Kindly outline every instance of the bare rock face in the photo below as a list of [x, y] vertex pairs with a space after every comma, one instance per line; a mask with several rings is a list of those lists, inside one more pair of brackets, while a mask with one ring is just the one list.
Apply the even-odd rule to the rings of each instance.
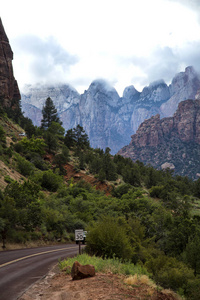
[[165, 117], [172, 116], [178, 107], [178, 104], [182, 101], [189, 99], [193, 99], [194, 101], [197, 92], [200, 88], [200, 78], [199, 76], [192, 66], [190, 66], [185, 69], [185, 72], [181, 72], [176, 75], [173, 79], [171, 84], [169, 87], [170, 92], [170, 96], [169, 100], [162, 104], [160, 108], [161, 113], [162, 117]]
[[75, 261], [72, 267], [71, 272], [71, 276], [73, 280], [77, 280], [86, 278], [95, 276], [95, 269], [93, 265], [82, 265], [77, 261]]
[[124, 147], [117, 153], [125, 157], [130, 157], [133, 161], [140, 160], [146, 164], [149, 163], [158, 169], [162, 169], [166, 167], [172, 166], [176, 173], [182, 175], [186, 175], [196, 179], [196, 174], [200, 172], [200, 167], [198, 162], [200, 158], [199, 148], [200, 142], [200, 100], [186, 100], [179, 103], [178, 108], [173, 117], [171, 117], [160, 119], [160, 115], [156, 115], [145, 121], [140, 125], [136, 133], [132, 137], [131, 143], [127, 146]]
[[0, 98], [3, 106], [6, 107], [18, 107], [19, 105], [19, 101], [21, 98], [17, 82], [14, 77], [13, 72], [12, 62], [13, 58], [13, 53], [9, 43], [9, 41], [5, 32], [1, 19], [0, 20]]
[[115, 151], [120, 146], [117, 144], [122, 142], [122, 134], [120, 131], [120, 123], [116, 126], [117, 121], [116, 119], [118, 111], [121, 105], [120, 97], [114, 88], [107, 83], [106, 81], [102, 80], [96, 80], [91, 83], [89, 88], [81, 97], [79, 106], [81, 122], [82, 125], [89, 137], [90, 141], [92, 147], [97, 148], [104, 148], [109, 147]]

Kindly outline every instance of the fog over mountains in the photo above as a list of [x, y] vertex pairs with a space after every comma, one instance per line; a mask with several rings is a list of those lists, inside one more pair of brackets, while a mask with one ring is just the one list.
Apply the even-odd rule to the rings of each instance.
[[111, 148], [111, 153], [115, 153], [124, 146], [130, 143], [131, 137], [136, 131], [141, 123], [145, 120], [156, 114], [160, 114], [161, 118], [172, 116], [178, 107], [179, 102], [189, 99], [195, 99], [195, 96], [200, 88], [200, 77], [193, 67], [189, 66], [182, 72], [175, 75], [169, 87], [162, 79], [152, 83], [139, 92], [135, 89], [133, 85], [125, 88], [122, 97], [120, 97], [114, 87], [104, 80], [96, 80], [92, 82], [87, 90], [81, 95], [72, 87], [66, 84], [53, 86], [41, 85], [27, 85], [21, 94], [22, 98], [21, 103], [24, 115], [30, 118], [36, 126], [40, 126], [40, 121], [42, 117], [41, 111], [46, 98], [51, 97], [57, 109], [59, 116], [63, 123], [63, 127], [67, 130], [74, 127], [79, 124], [84, 128], [89, 137], [91, 146], [95, 148]]

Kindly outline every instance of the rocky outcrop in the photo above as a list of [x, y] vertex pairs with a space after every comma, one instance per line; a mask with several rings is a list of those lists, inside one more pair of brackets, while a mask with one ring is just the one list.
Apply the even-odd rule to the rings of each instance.
[[132, 135], [132, 139], [129, 145], [122, 148], [118, 153], [119, 154], [125, 157], [129, 157], [134, 161], [139, 160], [147, 164], [149, 163], [159, 169], [169, 167], [173, 170], [172, 166], [174, 166], [175, 173], [182, 175], [187, 175], [195, 179], [196, 174], [200, 172], [200, 167], [198, 162], [200, 158], [199, 146], [200, 144], [200, 100], [187, 100], [179, 103], [178, 108], [173, 117], [171, 117], [160, 119], [160, 115], [153, 116], [149, 119], [144, 121], [139, 127], [136, 134]]
[[200, 80], [198, 75], [192, 67], [187, 67], [184, 72], [177, 74], [172, 81], [170, 87], [162, 80], [157, 81], [144, 88], [141, 93], [136, 90], [133, 85], [125, 88], [122, 97], [119, 97], [117, 91], [104, 80], [97, 80], [93, 81], [87, 90], [81, 96], [71, 87], [67, 85], [53, 86], [27, 86], [22, 95], [22, 108], [25, 112], [25, 116], [32, 119], [35, 125], [40, 126], [41, 112], [37, 111], [33, 106], [41, 110], [44, 103], [47, 97], [51, 97], [58, 111], [59, 116], [63, 123], [63, 127], [67, 130], [74, 127], [78, 124], [82, 125], [89, 137], [91, 146], [95, 148], [99, 147], [104, 149], [107, 147], [111, 148], [111, 152], [114, 154], [125, 145], [129, 143], [131, 135], [135, 133], [141, 123], [146, 119], [148, 119], [158, 114], [162, 117], [173, 115], [180, 101], [185, 100], [189, 98], [194, 99], [197, 92], [200, 88]]
[[0, 20], [0, 98], [1, 104], [5, 107], [10, 107], [15, 108], [19, 107], [19, 101], [21, 98], [17, 82], [14, 77], [12, 63], [13, 57], [13, 53], [3, 26], [1, 19]]

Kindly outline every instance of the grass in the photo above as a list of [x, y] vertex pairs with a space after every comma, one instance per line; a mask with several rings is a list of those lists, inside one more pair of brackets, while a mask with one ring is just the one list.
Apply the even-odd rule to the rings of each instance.
[[135, 274], [134, 276], [130, 276], [124, 280], [125, 283], [129, 285], [137, 285], [135, 286], [142, 284], [143, 284], [156, 288], [156, 286], [152, 280], [146, 275], [141, 275]]
[[72, 265], [76, 261], [83, 265], [90, 264], [94, 266], [96, 272], [107, 273], [118, 274], [129, 275], [133, 275], [137, 274], [142, 275], [149, 275], [146, 269], [140, 265], [138, 264], [134, 265], [133, 263], [127, 262], [123, 262], [119, 259], [118, 258], [108, 259], [103, 259], [99, 257], [94, 256], [90, 256], [86, 254], [81, 254], [83, 255], [79, 255], [76, 257], [67, 259], [59, 262], [59, 266], [61, 270], [66, 270], [66, 273], [70, 274]]
[[200, 216], [200, 199], [195, 199], [192, 204], [192, 208], [191, 213], [194, 217], [195, 214], [196, 216]]

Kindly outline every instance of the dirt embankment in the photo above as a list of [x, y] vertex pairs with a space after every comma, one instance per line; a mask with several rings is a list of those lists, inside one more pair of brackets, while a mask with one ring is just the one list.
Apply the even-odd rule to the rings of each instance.
[[101, 182], [93, 176], [85, 174], [87, 173], [83, 171], [81, 171], [77, 172], [74, 167], [74, 166], [68, 163], [65, 165], [65, 169], [67, 173], [65, 176], [65, 180], [67, 181], [71, 179], [72, 178], [74, 178], [74, 182], [79, 182], [77, 181], [83, 180], [88, 183], [90, 184], [98, 190], [104, 191], [106, 195], [110, 195], [112, 189], [111, 185], [110, 185], [105, 182]]
[[149, 286], [145, 284], [135, 285], [130, 286], [124, 283], [124, 276], [120, 275], [109, 274], [105, 274], [97, 273], [94, 277], [78, 280], [73, 281], [70, 275], [67, 275], [58, 271], [57, 267], [49, 273], [45, 278], [39, 281], [25, 292], [18, 300], [121, 300], [134, 299], [147, 300], [145, 299], [154, 300], [178, 300], [178, 298], [175, 294], [168, 290], [159, 291], [158, 289]]

